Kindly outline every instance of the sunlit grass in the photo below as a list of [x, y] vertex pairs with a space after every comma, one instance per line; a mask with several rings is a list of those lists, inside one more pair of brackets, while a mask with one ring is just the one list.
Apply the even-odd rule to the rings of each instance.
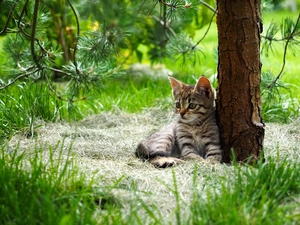
[[172, 107], [171, 98], [171, 87], [167, 78], [165, 79], [150, 79], [146, 77], [133, 77], [129, 76], [118, 78], [115, 80], [107, 80], [104, 89], [100, 92], [99, 97], [96, 101], [98, 102], [100, 110], [117, 110], [115, 109], [123, 110], [129, 112], [141, 112], [143, 109], [151, 107], [159, 107], [162, 109], [170, 108], [170, 104]]
[[[146, 108], [157, 107], [162, 109], [171, 108], [172, 104], [171, 89], [167, 77], [154, 79], [146, 75], [141, 77], [133, 75], [129, 73], [113, 78], [108, 78], [101, 81], [104, 88], [91, 90], [86, 96], [85, 101], [68, 102], [59, 100], [44, 82], [30, 83], [19, 82], [0, 92], [0, 138], [8, 137], [18, 130], [22, 130], [25, 127], [24, 133], [28, 136], [32, 136], [38, 120], [52, 121], [63, 120], [79, 120], [90, 114], [105, 111], [109, 111], [120, 110], [128, 112], [141, 112]], [[263, 66], [262, 71], [263, 117], [266, 122], [288, 122], [290, 119], [299, 115], [300, 85], [300, 80], [298, 73], [300, 70], [300, 65], [297, 60], [298, 54], [294, 55], [290, 50], [287, 54], [286, 68], [280, 79], [276, 89], [269, 90], [267, 82], [271, 83], [280, 70], [282, 65], [283, 45], [275, 44], [274, 52], [268, 55], [262, 54], [261, 58]], [[214, 21], [207, 35], [199, 45], [199, 59], [196, 63], [188, 62], [183, 67], [180, 61], [175, 61], [165, 60], [165, 66], [174, 72], [174, 76], [188, 83], [193, 84], [197, 78], [203, 74], [209, 77], [217, 73], [217, 29]], [[276, 12], [276, 17], [273, 12], [263, 14], [264, 27], [266, 29], [272, 20], [282, 20], [283, 17], [288, 16], [295, 18], [298, 14], [284, 11]], [[201, 39], [206, 31], [208, 24], [201, 29], [196, 31], [194, 40], [196, 42]], [[3, 69], [5, 63], [2, 59], [0, 73]], [[58, 89], [65, 83], [59, 83], [56, 85]], [[5, 58], [5, 53], [1, 52], [2, 58]], [[3, 39], [1, 37], [0, 42], [0, 48]], [[146, 51], [146, 46], [141, 50]]]
[[[116, 182], [110, 186], [104, 186], [88, 174], [84, 175], [78, 171], [69, 155], [63, 156], [62, 150], [63, 146], [59, 145], [55, 148], [48, 146], [36, 146], [31, 157], [25, 152], [21, 153], [18, 148], [11, 149], [2, 144], [0, 154], [0, 224], [142, 224], [230, 224], [234, 225], [247, 224], [298, 224], [300, 220], [299, 206], [300, 186], [300, 167], [298, 163], [270, 158], [256, 167], [243, 166], [235, 164], [231, 166], [234, 170], [234, 174], [216, 176], [216, 187], [206, 187], [205, 183], [200, 189], [197, 184], [204, 179], [199, 179], [199, 172], [197, 166], [190, 173], [194, 175], [192, 187], [193, 195], [190, 201], [183, 200], [178, 190], [178, 183], [173, 169], [173, 184], [165, 188], [169, 190], [169, 198], [175, 198], [176, 205], [175, 210], [169, 213], [174, 216], [173, 220], [161, 214], [159, 205], [153, 205], [144, 201], [142, 196], [143, 190], [132, 187], [126, 189], [132, 192], [133, 199], [121, 199], [125, 204], [118, 204], [118, 200], [107, 190], [124, 188]], [[150, 79], [146, 77], [135, 77], [130, 74], [112, 79], [103, 80], [104, 89], [98, 90], [93, 90], [87, 100], [74, 103], [74, 107], [70, 107], [67, 102], [60, 101], [43, 82], [32, 84], [19, 83], [1, 92], [0, 104], [1, 140], [17, 131], [24, 131], [25, 137], [35, 137], [34, 130], [40, 120], [50, 121], [67, 120], [78, 120], [91, 113], [119, 110], [130, 112], [141, 112], [146, 108], [157, 107], [163, 110], [172, 107], [171, 88], [168, 79]], [[191, 83], [202, 74], [209, 76], [216, 73], [216, 27], [214, 26], [200, 47], [204, 53], [199, 64], [182, 67], [178, 64], [168, 62], [166, 66], [175, 71], [175, 76], [183, 79], [187, 82]], [[289, 117], [293, 108], [282, 108], [292, 96], [300, 98], [300, 92], [296, 92], [296, 87], [290, 87], [293, 91], [291, 96], [284, 96], [289, 90], [280, 93], [275, 96], [276, 101], [267, 103], [272, 104], [268, 109], [273, 110], [273, 114], [268, 114], [268, 120], [279, 122]], [[295, 57], [289, 53], [287, 67], [283, 80], [295, 85], [299, 84], [299, 79], [296, 75], [300, 68]], [[262, 57], [263, 69], [267, 68], [274, 73], [281, 67], [281, 53], [274, 56]], [[42, 152], [48, 152], [49, 156], [46, 161], [42, 156]], [[198, 32], [196, 38], [201, 37], [203, 31]], [[212, 175], [206, 174], [207, 178]], [[263, 93], [269, 94], [267, 90]]]
[[[108, 196], [94, 189], [91, 182], [84, 175], [80, 175], [70, 159], [70, 161], [63, 159], [62, 148], [58, 145], [56, 149], [44, 146], [40, 148], [36, 148], [32, 157], [15, 149], [10, 152], [6, 152], [1, 146], [0, 155], [0, 203], [1, 211], [0, 224], [90, 224], [94, 222], [92, 215], [96, 205], [94, 201]], [[43, 159], [42, 152], [47, 149], [49, 157]]]
[[[34, 130], [37, 123], [36, 121], [42, 120], [47, 121], [56, 121], [66, 117], [66, 113], [72, 119], [72, 114], [69, 114], [65, 106], [64, 108], [63, 102], [57, 99], [50, 90], [48, 86], [43, 82], [33, 84], [21, 82], [0, 92], [0, 128], [0, 136], [2, 139], [11, 135], [16, 131], [25, 128], [24, 133], [25, 137], [30, 137], [34, 136]], [[76, 118], [76, 114], [76, 110], [73, 110], [73, 118]]]
[[[9, 152], [2, 146], [0, 154], [0, 199], [1, 215], [0, 220], [1, 224], [119, 224], [139, 224], [143, 225], [152, 224], [162, 225], [171, 224], [230, 224], [234, 225], [247, 224], [260, 225], [258, 224], [274, 225], [297, 224], [300, 220], [299, 202], [300, 188], [300, 168], [296, 158], [294, 162], [285, 159], [267, 158], [265, 162], [259, 162], [256, 167], [232, 163], [228, 177], [223, 174], [218, 174], [218, 170], [204, 176], [201, 172], [200, 165], [195, 164], [189, 175], [185, 173], [188, 179], [192, 179], [192, 185], [186, 187], [192, 194], [190, 199], [183, 199], [178, 187], [179, 183], [178, 179], [181, 169], [177, 167], [172, 170], [171, 182], [165, 183], [163, 178], [159, 178], [169, 193], [167, 200], [171, 198], [175, 205], [173, 210], [166, 215], [161, 212], [159, 204], [145, 202], [143, 198], [145, 193], [134, 184], [126, 188], [126, 192], [133, 193], [128, 197], [123, 199], [117, 198], [113, 195], [114, 190], [123, 190], [122, 177], [111, 184], [105, 186], [91, 175], [80, 172], [73, 162], [70, 153], [63, 152], [63, 145], [58, 144], [55, 148], [46, 146], [36, 147], [30, 155], [26, 152], [21, 153], [18, 147]], [[214, 180], [214, 186], [207, 186], [212, 176]], [[146, 195], [157, 196], [154, 190]]]
[[297, 174], [300, 168], [297, 163], [292, 163], [286, 160], [278, 164], [275, 159], [268, 159], [268, 162], [259, 164], [258, 168], [250, 167], [242, 167], [235, 165], [234, 179], [230, 182], [228, 178], [222, 182], [220, 190], [212, 189], [208, 191], [208, 195], [204, 198], [200, 192], [196, 192], [190, 208], [192, 213], [188, 224], [279, 224], [295, 224], [299, 222], [300, 216], [298, 209], [297, 203], [292, 200], [294, 195], [299, 195], [300, 191], [300, 180]]

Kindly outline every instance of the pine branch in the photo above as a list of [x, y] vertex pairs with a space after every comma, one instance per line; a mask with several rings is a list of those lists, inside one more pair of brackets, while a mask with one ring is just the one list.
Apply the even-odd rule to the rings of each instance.
[[160, 3], [168, 7], [169, 7], [174, 10], [178, 7], [178, 2], [176, 1], [169, 3], [164, 2], [166, 1], [160, 0], [159, 1]]
[[[19, 29], [19, 30], [25, 37], [31, 41], [31, 46], [33, 43], [33, 49], [34, 47], [34, 43], [32, 42], [36, 41], [41, 50], [49, 55], [50, 55], [49, 51], [46, 50], [42, 45], [38, 39], [34, 37], [32, 37], [32, 34], [30, 35], [24, 31], [24, 30], [21, 25], [21, 22], [22, 18], [24, 15], [27, 5], [29, 1], [30, 0], [26, 0], [26, 1], [23, 7], [20, 15], [18, 21], [17, 25]], [[34, 24], [36, 28], [37, 19], [37, 14], [36, 16], [35, 22]], [[33, 54], [33, 58], [35, 55], [36, 54]], [[34, 34], [35, 34], [35, 30], [34, 29]], [[37, 5], [37, 9], [38, 11], [38, 7]], [[32, 52], [32, 47], [31, 50]], [[38, 13], [37, 11], [36, 13]], [[33, 30], [32, 31], [33, 33]]]
[[[201, 43], [208, 33], [213, 22], [213, 20], [216, 14], [216, 12], [215, 10], [211, 18], [208, 26], [204, 34], [197, 43], [192, 45], [193, 46], [183, 48], [182, 47], [180, 51], [179, 51], [182, 55], [183, 56], [188, 53], [191, 52], [191, 53], [195, 51], [193, 50], [196, 50], [197, 46]], [[186, 42], [184, 40], [180, 40], [179, 43], [175, 44], [176, 45], [181, 45]], [[188, 40], [188, 46], [190, 42]], [[176, 37], [175, 34], [174, 36]], [[186, 61], [185, 59], [184, 62]]]
[[53, 86], [52, 83], [46, 75], [47, 86], [48, 84], [49, 89], [56, 97], [58, 99], [65, 102], [73, 103], [79, 101], [83, 101], [87, 99], [87, 97], [85, 96], [81, 98], [74, 100], [72, 95], [70, 99], [64, 98], [59, 94], [57, 92]]
[[27, 37], [29, 39], [31, 39], [31, 36], [24, 31], [21, 25], [21, 21], [24, 15], [27, 5], [29, 1], [30, 0], [26, 0], [26, 1], [23, 7], [20, 15], [18, 21], [17, 26], [18, 24], [18, 27], [22, 34], [26, 35], [24, 36]]
[[27, 72], [26, 70], [26, 72], [19, 75], [15, 78], [13, 79], [8, 83], [2, 86], [0, 86], [0, 90], [2, 90], [10, 86], [15, 83], [19, 80], [23, 78], [28, 77], [32, 74], [33, 74], [39, 71], [41, 69], [37, 69], [30, 72]]
[[192, 48], [192, 50], [198, 46], [206, 36], [207, 35], [209, 31], [214, 18], [217, 12], [218, 11], [214, 11], [214, 12], [212, 16], [207, 29], [202, 37]]
[[299, 35], [300, 32], [296, 32], [300, 21], [300, 12], [297, 19], [297, 20], [292, 31], [288, 36], [286, 39], [285, 46], [284, 46], [283, 63], [280, 71], [274, 80], [268, 86], [268, 88], [272, 88], [272, 87], [278, 80], [283, 73], [286, 63], [286, 59], [287, 49], [290, 42], [295, 36]]
[[190, 4], [188, 0], [172, 0], [167, 2], [163, 0], [158, 0], [158, 2], [163, 6], [164, 16], [162, 17], [166, 18], [170, 18], [172, 19], [177, 18], [173, 14], [177, 12], [177, 14], [179, 13], [178, 9], [188, 9], [193, 8], [191, 2]]
[[168, 30], [171, 32], [174, 37], [176, 37], [176, 33], [175, 32], [170, 26], [170, 24], [165, 21], [161, 20], [161, 19], [154, 15], [151, 17], [153, 18], [162, 25]]
[[79, 19], [75, 9], [71, 3], [70, 0], [67, 0], [68, 3], [71, 8], [72, 11], [75, 17], [77, 29], [77, 35], [74, 45], [74, 59], [73, 61], [76, 68], [77, 73], [79, 73], [79, 72], [76, 59], [77, 47], [78, 43], [78, 39], [80, 35], [80, 28]]
[[[203, 1], [198, 2], [214, 12], [209, 22], [209, 25], [202, 38], [195, 44], [194, 44], [192, 40], [184, 36], [185, 35], [176, 34], [174, 30], [169, 26], [171, 20], [170, 15], [178, 9], [181, 8], [188, 9], [192, 7], [192, 4], [187, 1], [179, 0], [174, 0], [168, 1], [159, 0], [161, 7], [160, 11], [162, 15], [161, 16], [162, 18], [160, 19], [154, 16], [152, 17], [155, 19], [162, 25], [167, 39], [166, 42], [169, 42], [168, 47], [169, 54], [168, 55], [172, 56], [176, 55], [183, 59], [183, 63], [188, 61], [192, 61], [195, 63], [197, 57], [198, 57], [196, 53], [197, 47], [203, 40], [209, 32], [217, 11], [211, 6], [207, 3]], [[173, 38], [168, 35], [167, 30], [173, 34]], [[169, 13], [167, 13], [167, 8], [169, 9]]]
[[14, 3], [14, 4], [9, 13], [8, 17], [4, 26], [4, 27], [0, 33], [0, 36], [6, 34], [7, 32], [9, 22], [16, 7], [19, 1], [20, 0], [16, 0]]
[[36, 29], [38, 13], [39, 4], [39, 0], [35, 0], [34, 10], [33, 17], [32, 29], [31, 36], [31, 52], [33, 59], [35, 63], [38, 67], [40, 69], [43, 67], [40, 64], [39, 60], [38, 60], [36, 55], [35, 52], [34, 47], [35, 39]]
[[205, 6], [213, 12], [214, 12], [215, 15], [217, 12], [217, 10], [215, 9], [207, 3], [201, 0], [198, 1]]

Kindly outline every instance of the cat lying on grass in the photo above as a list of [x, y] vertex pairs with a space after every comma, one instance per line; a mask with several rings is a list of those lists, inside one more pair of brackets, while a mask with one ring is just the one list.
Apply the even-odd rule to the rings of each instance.
[[186, 84], [172, 77], [168, 77], [171, 83], [175, 109], [178, 116], [177, 120], [172, 123], [165, 126], [142, 141], [138, 145], [135, 154], [139, 158], [147, 160], [156, 167], [169, 167], [185, 161], [183, 160], [190, 160], [205, 161], [213, 163], [217, 163], [221, 162], [222, 152], [220, 145], [219, 131], [216, 123], [214, 102], [215, 98], [214, 91], [209, 80], [202, 75], [195, 86]]

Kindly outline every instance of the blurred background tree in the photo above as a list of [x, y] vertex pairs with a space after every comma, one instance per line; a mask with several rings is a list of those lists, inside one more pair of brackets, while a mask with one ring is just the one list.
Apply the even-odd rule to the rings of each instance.
[[[141, 62], [146, 54], [152, 63], [160, 61], [171, 56], [170, 51], [175, 48], [167, 48], [167, 44], [171, 42], [181, 43], [183, 49], [176, 49], [182, 53], [188, 52], [188, 47], [192, 47], [190, 39], [194, 37], [195, 31], [210, 22], [212, 14], [207, 6], [214, 1], [203, 3], [196, 1], [176, 1], [168, 3], [161, 1], [125, 1], [121, 0], [109, 1], [75, 1], [61, 0], [39, 1], [16, 1], [6, 0], [1, 2], [1, 36], [6, 36], [3, 48], [8, 57], [6, 63], [7, 69], [4, 74], [11, 78], [18, 78], [21, 72], [26, 72], [22, 78], [45, 79], [51, 74], [53, 80], [60, 78], [72, 79], [81, 73], [85, 73], [85, 78], [91, 76], [95, 78], [99, 74], [123, 64], [128, 60], [134, 61], [133, 56]], [[140, 46], [147, 46], [147, 52], [140, 51]], [[102, 70], [97, 70], [95, 63], [100, 63]], [[115, 59], [119, 63], [112, 63]]]
[[[208, 75], [213, 75], [216, 71], [217, 47], [210, 53], [214, 58], [207, 58], [208, 52], [203, 51], [201, 45], [211, 27], [215, 26], [216, 8], [216, 2], [212, 0], [203, 1], [199, 0], [173, 0], [169, 1], [159, 0], [115, 0], [111, 1], [105, 0], [98, 1], [78, 0], [37, 0], [33, 1], [25, 0], [1, 0], [0, 5], [0, 72], [1, 108], [2, 122], [5, 135], [16, 129], [28, 124], [32, 129], [36, 117], [53, 121], [63, 118], [81, 119], [87, 107], [97, 113], [97, 107], [104, 107], [104, 85], [110, 86], [105, 80], [115, 81], [121, 80], [117, 85], [128, 84], [131, 89], [135, 90], [134, 84], [124, 80], [126, 70], [133, 64], [139, 62], [153, 65], [160, 63], [168, 65], [173, 71], [178, 70], [179, 76], [183, 76], [200, 67], [215, 67]], [[299, 40], [299, 25], [296, 20], [291, 19], [283, 25], [270, 25], [271, 28], [264, 28], [267, 32], [262, 42], [263, 49], [267, 55], [275, 42], [291, 43], [296, 47]], [[263, 10], [273, 12], [280, 9], [299, 6], [299, 1], [280, 1], [264, 0], [262, 4]], [[278, 98], [271, 94], [283, 86], [274, 85], [268, 86], [274, 81], [274, 76], [268, 76], [265, 95], [274, 101], [268, 101], [266, 111], [273, 110], [275, 103], [278, 108]], [[20, 121], [13, 121], [9, 112], [19, 112]], [[194, 74], [184, 78], [190, 83], [201, 74]], [[289, 39], [287, 35], [292, 32], [296, 23], [297, 28]], [[282, 38], [278, 37], [281, 28], [285, 30]], [[112, 82], [112, 88], [116, 89], [116, 84]], [[213, 41], [217, 43], [215, 32]], [[100, 99], [96, 104], [93, 98]], [[118, 105], [120, 100], [112, 104]], [[280, 79], [274, 83], [281, 83]], [[15, 124], [12, 127], [6, 124]], [[295, 110], [294, 115], [299, 111]]]
[[[84, 1], [55, 0], [45, 1], [24, 1], [4, 0], [0, 2], [1, 7], [0, 11], [1, 15], [0, 20], [1, 30], [0, 35], [5, 37], [3, 49], [6, 55], [6, 69], [2, 71], [3, 77], [2, 82], [8, 84], [4, 77], [18, 78], [23, 70], [27, 72], [22, 78], [44, 79], [50, 75], [52, 80], [80, 78], [76, 75], [86, 74], [79, 79], [90, 77], [94, 80], [104, 75], [111, 74], [118, 71], [117, 66], [148, 60], [152, 63], [163, 62], [167, 59], [182, 59], [183, 64], [195, 63], [199, 54], [199, 44], [202, 40], [194, 40], [196, 31], [204, 27], [214, 21], [216, 8], [215, 1], [210, 0], [206, 1], [193, 0], [189, 1], [177, 0], [172, 1], [148, 0], [141, 1], [131, 0], [124, 1], [120, 0]], [[294, 10], [297, 6], [296, 1], [292, 0], [265, 0], [263, 4], [264, 9], [273, 10], [285, 7], [289, 7]], [[101, 66], [94, 65], [99, 62]]]

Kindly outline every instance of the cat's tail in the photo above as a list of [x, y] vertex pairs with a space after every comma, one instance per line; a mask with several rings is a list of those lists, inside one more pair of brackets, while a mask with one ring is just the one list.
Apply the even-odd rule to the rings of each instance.
[[139, 143], [136, 149], [135, 154], [136, 157], [147, 160], [153, 159], [157, 157], [169, 157], [171, 156], [169, 152], [159, 151], [149, 151], [149, 150], [144, 144], [140, 143]]

